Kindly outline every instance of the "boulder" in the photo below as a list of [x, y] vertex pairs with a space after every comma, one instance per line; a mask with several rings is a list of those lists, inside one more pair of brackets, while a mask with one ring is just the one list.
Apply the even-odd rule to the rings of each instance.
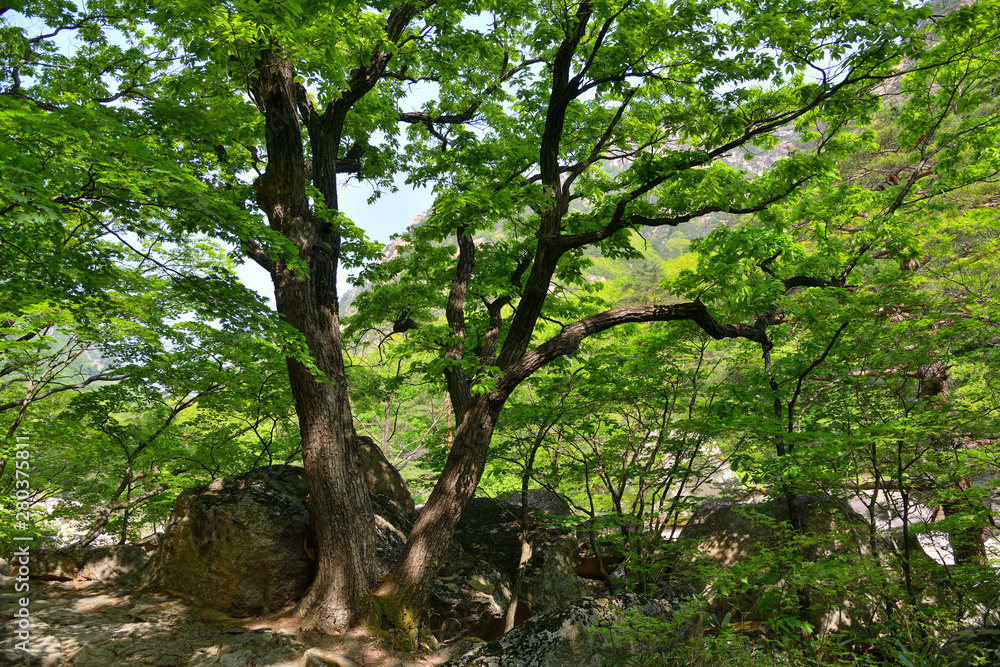
[[979, 627], [967, 628], [954, 635], [942, 646], [937, 655], [937, 662], [958, 667], [971, 667], [975, 665], [995, 666], [1000, 664], [1000, 626]]
[[[591, 588], [576, 576], [577, 540], [571, 530], [547, 527], [545, 515], [534, 514], [529, 517], [528, 530], [534, 545], [533, 554], [526, 569], [519, 600], [530, 607], [532, 613], [541, 614], [556, 610], [589, 594]], [[473, 498], [456, 527], [454, 542], [468, 558], [482, 559], [494, 566], [509, 581], [508, 586], [512, 588], [518, 572], [521, 552], [519, 501], [516, 507], [503, 501], [485, 498]], [[569, 512], [564, 503], [555, 508], [565, 517]], [[551, 498], [547, 498], [540, 505], [552, 507]], [[541, 493], [536, 498], [544, 498]]]
[[[562, 496], [548, 489], [540, 488], [528, 489], [527, 504], [530, 511], [541, 511], [552, 517], [567, 517], [573, 514], [572, 510]], [[499, 500], [508, 507], [518, 516], [522, 505], [521, 492], [512, 492], [500, 496]]]
[[[887, 556], [898, 548], [889, 537], [878, 537], [876, 543], [880, 558], [873, 558], [867, 522], [844, 502], [824, 497], [798, 496], [803, 513], [806, 539], [792, 547], [793, 532], [788, 522], [788, 509], [784, 499], [758, 503], [740, 503], [704, 507], [696, 511], [682, 531], [681, 539], [692, 545], [697, 563], [751, 581], [749, 586], [736, 585], [740, 592], [724, 596], [716, 594], [702, 577], [695, 577], [696, 588], [706, 593], [710, 610], [720, 616], [729, 613], [734, 621], [763, 621], [781, 615], [798, 615], [796, 591], [784, 579], [790, 566], [814, 568], [809, 577], [824, 584], [825, 595], [810, 589], [810, 608], [806, 619], [822, 634], [868, 623], [881, 612], [880, 602], [874, 595], [866, 596], [865, 590], [874, 590], [893, 560]], [[913, 539], [910, 548], [919, 549], [919, 544]]]
[[[598, 667], [629, 655], [654, 654], [673, 649], [701, 633], [700, 619], [673, 624], [675, 608], [667, 602], [626, 594], [617, 597], [588, 600], [553, 613], [533, 617], [514, 630], [493, 641], [480, 645], [459, 658], [446, 662], [442, 667]], [[640, 625], [654, 624], [655, 629], [642, 637], [629, 635], [626, 628]], [[606, 628], [603, 633], [593, 629]]]
[[121, 586], [130, 586], [138, 584], [143, 570], [151, 558], [143, 549], [130, 545], [118, 545], [116, 546], [97, 547], [85, 549], [81, 562], [80, 576], [85, 579]]
[[[280, 609], [299, 600], [311, 583], [315, 573], [316, 538], [311, 515], [306, 504], [308, 491], [304, 471], [301, 467], [277, 465], [257, 469], [187, 490], [180, 494], [151, 563], [146, 583], [190, 597], [203, 606], [220, 610], [236, 618], [259, 615]], [[377, 516], [379, 554], [382, 572], [386, 569], [386, 560], [399, 555], [409, 527], [404, 509], [385, 497], [372, 495], [371, 500]]]
[[369, 436], [358, 436], [358, 442], [362, 458], [362, 464], [366, 485], [372, 493], [390, 498], [396, 502], [405, 509], [408, 515], [412, 515], [416, 509], [406, 482], [400, 474], [389, 462], [384, 455], [380, 447]]
[[46, 580], [87, 579], [110, 585], [127, 586], [138, 584], [140, 575], [149, 561], [149, 556], [141, 548], [130, 545], [53, 549], [29, 549], [29, 569], [31, 577]]
[[141, 548], [148, 553], [152, 553], [156, 551], [163, 533], [156, 532], [158, 533], [153, 533], [135, 542], [134, 545]]
[[[466, 635], [488, 641], [502, 635], [518, 571], [520, 558], [520, 493], [496, 499], [476, 497], [470, 502], [456, 528], [451, 550], [439, 571], [437, 580], [429, 596], [429, 628], [441, 640]], [[570, 531], [546, 527], [547, 513], [565, 517], [572, 512], [557, 494], [539, 489], [529, 493], [529, 508], [545, 514], [533, 513], [529, 518], [529, 529], [534, 548], [524, 576], [515, 621], [516, 626], [535, 614], [553, 611], [590, 594], [590, 587], [575, 575], [577, 543]]]

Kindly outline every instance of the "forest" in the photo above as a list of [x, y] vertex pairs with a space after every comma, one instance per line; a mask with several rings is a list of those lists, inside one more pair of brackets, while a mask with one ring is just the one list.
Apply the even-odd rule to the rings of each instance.
[[[316, 538], [316, 577], [292, 611], [306, 628], [330, 635], [355, 628], [422, 646], [429, 601], [465, 510], [474, 500], [513, 494], [522, 506], [522, 571], [533, 550], [527, 498], [537, 488], [559, 496], [572, 510], [556, 528], [580, 534], [610, 590], [658, 598], [687, 586], [674, 619], [698, 618], [704, 631], [673, 646], [636, 650], [605, 665], [993, 664], [937, 651], [958, 631], [1000, 625], [1000, 442], [1000, 1], [792, 0], [222, 0], [17, 0], [0, 5], [0, 531], [0, 556], [7, 558], [26, 540], [58, 547], [132, 544], [163, 531], [182, 491], [278, 463], [303, 467]], [[419, 508], [394, 562], [377, 566], [378, 519], [361, 470], [366, 441], [403, 475]], [[712, 559], [690, 529], [718, 505], [765, 511], [769, 543], [732, 562]], [[375, 201], [403, 186], [434, 193], [430, 210], [399, 210], [388, 247], [367, 236], [376, 220], [342, 212], [343, 191], [360, 183]], [[275, 301], [241, 282], [240, 267], [249, 263], [267, 272]], [[814, 620], [830, 604], [865, 616], [832, 629]], [[621, 636], [674, 632], [622, 618], [607, 631]], [[862, 546], [837, 551], [841, 530]], [[815, 507], [844, 517], [822, 523]], [[605, 569], [599, 551], [621, 555]]]

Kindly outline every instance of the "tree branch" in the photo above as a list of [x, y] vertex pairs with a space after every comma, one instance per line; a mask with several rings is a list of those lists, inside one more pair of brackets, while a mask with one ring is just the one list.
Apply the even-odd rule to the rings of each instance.
[[687, 320], [695, 323], [715, 339], [742, 338], [760, 343], [766, 350], [773, 346], [761, 328], [742, 324], [721, 324], [713, 318], [703, 303], [696, 301], [687, 303], [669, 305], [629, 306], [618, 307], [589, 317], [567, 326], [558, 334], [528, 353], [509, 367], [503, 369], [504, 376], [498, 386], [501, 393], [510, 392], [521, 382], [543, 366], [560, 357], [575, 352], [583, 340], [613, 327], [628, 323]]
[[461, 365], [464, 355], [466, 332], [464, 309], [466, 293], [472, 276], [475, 260], [475, 245], [472, 237], [464, 226], [457, 232], [459, 255], [455, 278], [452, 285], [446, 307], [446, 317], [452, 336], [452, 341], [444, 357], [449, 362], [444, 372], [445, 378], [452, 401], [457, 420], [461, 421], [462, 416], [471, 404], [473, 399], [468, 380]]
[[26, 398], [0, 405], [0, 412], [16, 407], [22, 406], [34, 401], [39, 400], [56, 393], [83, 388], [94, 382], [102, 381], [107, 382], [123, 381], [128, 377], [124, 375], [106, 375], [101, 373], [78, 383], [67, 385], [63, 385], [35, 395], [30, 398]]
[[756, 213], [764, 210], [769, 206], [791, 194], [812, 177], [803, 177], [793, 183], [786, 189], [752, 206], [746, 207], [730, 207], [714, 206], [706, 207], [687, 213], [654, 218], [637, 214], [628, 216], [623, 215], [625, 207], [632, 199], [620, 202], [611, 222], [598, 230], [572, 235], [561, 235], [557, 242], [560, 249], [567, 250], [597, 243], [628, 227], [637, 226], [653, 227], [674, 226], [711, 213], [726, 213], [739, 215]]

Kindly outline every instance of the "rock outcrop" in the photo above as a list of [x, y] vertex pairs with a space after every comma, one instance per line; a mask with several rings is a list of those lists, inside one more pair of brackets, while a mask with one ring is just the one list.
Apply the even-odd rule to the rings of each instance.
[[132, 545], [117, 545], [111, 546], [53, 549], [29, 549], [29, 571], [31, 577], [46, 580], [59, 580], [84, 579], [117, 586], [130, 586], [138, 583], [140, 575], [149, 561], [149, 557], [143, 549]]
[[406, 510], [409, 516], [414, 512], [415, 506], [406, 482], [400, 474], [389, 462], [378, 445], [369, 436], [358, 436], [358, 443], [362, 458], [362, 464], [366, 485], [372, 493], [392, 499]]
[[[808, 621], [821, 633], [837, 631], [868, 622], [879, 613], [880, 602], [874, 595], [876, 583], [885, 576], [886, 569], [894, 560], [887, 555], [899, 548], [888, 538], [878, 537], [873, 555], [866, 521], [845, 503], [827, 498], [799, 496], [798, 501], [803, 513], [804, 539], [798, 539], [788, 523], [788, 509], [784, 499], [760, 503], [729, 504], [706, 507], [696, 511], [683, 530], [681, 539], [691, 544], [697, 561], [719, 571], [731, 574], [745, 567], [750, 586], [738, 586], [741, 592], [725, 596], [717, 594], [704, 580], [698, 584], [709, 601], [709, 610], [720, 616], [729, 612], [733, 620], [762, 621], [780, 615], [798, 615], [797, 592], [785, 579], [793, 567], [812, 568], [809, 578], [825, 590], [810, 587]], [[916, 551], [920, 546], [914, 539], [910, 547]], [[928, 564], [931, 560], [919, 552]]]
[[[442, 566], [429, 600], [431, 610], [430, 629], [443, 639], [465, 634], [489, 641], [502, 634], [519, 567], [521, 550], [520, 494], [515, 499], [474, 498], [470, 503], [457, 526], [449, 559]], [[576, 576], [577, 542], [571, 531], [547, 527], [545, 515], [533, 513], [529, 518], [528, 527], [534, 549], [525, 571], [515, 623], [519, 623], [534, 615], [554, 611], [590, 595], [593, 588]], [[543, 490], [536, 490], [529, 495], [529, 509], [565, 516], [571, 513], [567, 505], [555, 495]]]
[[[442, 667], [598, 667], [615, 659], [644, 652], [654, 653], [675, 648], [700, 632], [700, 623], [697, 619], [674, 624], [674, 608], [668, 603], [631, 594], [617, 597], [589, 600], [554, 613], [533, 617], [517, 628], [497, 639], [479, 646], [463, 656], [445, 663]], [[663, 624], [653, 632], [645, 633], [643, 637], [631, 636], [622, 630], [630, 627], [635, 619], [631, 614], [641, 615], [644, 624]], [[592, 631], [603, 626], [607, 632]], [[618, 629], [608, 627], [620, 623]]]
[[[280, 609], [299, 600], [315, 575], [315, 532], [306, 499], [308, 492], [303, 468], [276, 464], [186, 490], [180, 495], [151, 563], [146, 583], [190, 597], [202, 605], [223, 611], [236, 618], [262, 614]], [[379, 554], [384, 566], [400, 553], [409, 527], [406, 510], [387, 497], [371, 495], [372, 503], [377, 515]]]

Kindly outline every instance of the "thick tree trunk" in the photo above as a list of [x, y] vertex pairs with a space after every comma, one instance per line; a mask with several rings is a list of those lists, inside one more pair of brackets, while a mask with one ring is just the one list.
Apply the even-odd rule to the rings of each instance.
[[428, 594], [436, 578], [438, 568], [448, 550], [458, 521], [475, 492], [486, 465], [490, 442], [504, 398], [493, 394], [480, 397], [465, 413], [456, 430], [454, 444], [439, 479], [412, 529], [400, 560], [375, 592], [375, 606], [381, 624], [405, 630], [415, 639]]
[[[269, 224], [292, 242], [309, 273], [296, 272], [285, 258], [278, 258], [270, 268], [274, 284], [277, 308], [282, 319], [301, 333], [320, 374], [314, 374], [300, 359], [290, 356], [287, 362], [300, 428], [305, 469], [319, 545], [317, 577], [298, 608], [307, 625], [326, 632], [367, 621], [370, 608], [368, 593], [374, 584], [375, 526], [356, 441], [347, 390], [341, 345], [336, 280], [340, 241], [332, 224], [312, 214], [305, 188], [307, 178], [302, 134], [296, 109], [297, 91], [293, 69], [275, 52], [264, 52], [260, 58], [254, 98], [264, 113], [268, 154], [267, 170], [254, 184], [259, 206], [268, 216]], [[321, 141], [323, 155], [313, 161], [323, 166], [335, 162], [336, 146]], [[332, 174], [319, 167], [325, 181], [332, 181]], [[335, 191], [327, 206], [336, 206]]]
[[317, 531], [318, 545], [318, 564], [316, 580], [300, 603], [300, 611], [310, 626], [325, 630], [354, 625], [367, 621], [369, 609], [368, 593], [375, 582], [375, 525], [354, 432], [340, 347], [339, 324], [335, 309], [315, 308], [310, 297], [314, 285], [291, 276], [288, 270], [277, 308], [282, 316], [306, 336], [310, 352], [327, 378], [317, 378], [298, 360], [288, 359], [289, 374], [299, 420], [305, 471], [310, 494], [309, 503]]

